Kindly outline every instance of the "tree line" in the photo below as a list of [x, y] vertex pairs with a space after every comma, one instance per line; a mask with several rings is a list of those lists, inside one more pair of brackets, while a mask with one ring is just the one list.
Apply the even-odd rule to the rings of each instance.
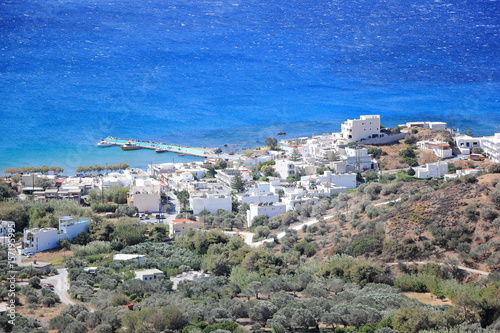
[[4, 175], [22, 174], [29, 173], [37, 173], [48, 174], [49, 171], [53, 171], [55, 175], [56, 174], [60, 174], [65, 170], [61, 167], [57, 166], [49, 166], [43, 165], [39, 167], [25, 166], [20, 168], [16, 167], [8, 168], [3, 170]]
[[102, 165], [97, 164], [86, 166], [78, 166], [76, 170], [77, 173], [96, 172], [107, 171], [111, 171], [124, 170], [130, 167], [130, 165], [126, 163], [120, 163], [116, 164], [108, 164], [104, 166]]

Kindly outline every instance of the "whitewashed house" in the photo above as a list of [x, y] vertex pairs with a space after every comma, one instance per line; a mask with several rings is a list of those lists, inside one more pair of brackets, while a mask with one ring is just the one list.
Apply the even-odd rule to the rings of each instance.
[[201, 211], [205, 209], [209, 211], [213, 214], [219, 209], [224, 209], [230, 211], [232, 210], [232, 200], [231, 196], [227, 195], [217, 194], [210, 194], [191, 194], [189, 199], [192, 210], [194, 215], [198, 215]]
[[253, 203], [270, 202], [275, 203], [279, 202], [279, 195], [274, 193], [267, 192], [263, 192], [254, 191], [236, 195], [238, 199], [241, 203], [249, 203], [247, 204]]
[[413, 127], [426, 128], [434, 130], [446, 130], [447, 128], [447, 123], [445, 122], [438, 122], [422, 121], [420, 122], [407, 122], [406, 124], [398, 125], [401, 127]]
[[160, 210], [161, 198], [161, 193], [162, 187], [161, 183], [153, 179], [150, 178], [146, 179], [136, 179], [136, 185], [131, 187], [129, 193], [127, 201], [128, 205], [133, 205], [137, 207], [140, 212], [157, 212]]
[[253, 219], [258, 215], [267, 215], [268, 217], [272, 217], [286, 212], [286, 204], [282, 203], [260, 203], [258, 204], [249, 204], [250, 208], [247, 212], [247, 224], [249, 228], [252, 226]]
[[363, 115], [358, 119], [349, 119], [344, 122], [341, 126], [341, 132], [342, 138], [347, 140], [348, 142], [359, 141], [366, 139], [377, 138], [381, 136], [380, 129], [380, 115]]
[[288, 176], [300, 174], [309, 175], [314, 174], [316, 170], [316, 166], [312, 164], [307, 163], [303, 161], [293, 161], [285, 159], [280, 159], [282, 160], [277, 160], [274, 166], [275, 171], [281, 176], [279, 177], [286, 179]]
[[254, 167], [260, 164], [261, 163], [270, 161], [274, 159], [274, 156], [272, 155], [262, 155], [260, 156], [248, 158], [246, 157], [242, 157], [243, 161], [243, 165], [246, 167]]
[[420, 141], [418, 142], [417, 143], [417, 147], [421, 149], [431, 150], [437, 156], [442, 159], [448, 158], [452, 157], [453, 153], [450, 144], [446, 142], [434, 141]]
[[456, 146], [461, 152], [461, 154], [463, 154], [468, 155], [474, 147], [480, 147], [481, 145], [481, 138], [468, 136], [469, 135], [459, 135], [454, 138]]
[[420, 178], [426, 178], [431, 177], [435, 178], [443, 176], [444, 174], [448, 173], [448, 163], [443, 161], [437, 161], [439, 162], [432, 163], [428, 163], [423, 166], [416, 167], [412, 168], [416, 171], [415, 177]]
[[338, 187], [344, 187], [348, 189], [356, 188], [356, 173], [342, 173], [344, 174], [333, 173], [330, 171], [325, 171], [323, 175], [303, 176], [301, 179], [300, 184], [306, 188], [308, 188], [313, 184], [317, 185], [324, 184], [330, 185]]
[[23, 233], [23, 243], [24, 247], [21, 251], [21, 254], [28, 252], [34, 253], [56, 248], [60, 239], [66, 239], [70, 240], [82, 232], [88, 232], [90, 220], [89, 218], [76, 218], [68, 216], [59, 218], [59, 228], [37, 228], [25, 229]]
[[135, 271], [135, 278], [144, 281], [150, 282], [164, 279], [165, 275], [164, 274], [161, 270], [157, 269], [147, 269], [145, 270]]
[[177, 289], [179, 283], [185, 281], [206, 281], [210, 279], [210, 274], [204, 272], [194, 271], [190, 271], [188, 272], [184, 272], [181, 274], [175, 275], [177, 276], [170, 277], [170, 281], [174, 282], [173, 283], [172, 289], [175, 290]]
[[317, 204], [319, 200], [318, 198], [319, 194], [318, 192], [314, 193], [305, 192], [303, 193], [296, 193], [282, 198], [282, 201], [286, 208], [286, 211], [291, 210], [295, 210], [296, 206], [307, 202], [312, 202], [313, 205]]
[[113, 256], [113, 261], [136, 261], [140, 263], [144, 262], [145, 260], [145, 255], [133, 254], [116, 254], [114, 255]]
[[341, 150], [341, 155], [340, 157], [343, 163], [344, 162], [346, 166], [345, 168], [346, 172], [353, 172], [357, 170], [362, 171], [374, 169], [376, 168], [377, 163], [368, 152], [368, 148], [352, 147], [348, 147]]
[[466, 169], [456, 170], [456, 173], [458, 177], [460, 177], [472, 174], [476, 174], [480, 172], [481, 172], [481, 170], [473, 168], [468, 168]]
[[171, 237], [180, 235], [184, 235], [187, 231], [192, 229], [194, 230], [198, 230], [200, 226], [198, 222], [187, 219], [173, 219], [175, 220], [171, 220], [171, 222], [169, 226], [169, 234]]
[[484, 137], [482, 141], [481, 142], [481, 146], [484, 150], [485, 154], [493, 161], [497, 163], [500, 163], [500, 133], [495, 133], [495, 135], [494, 136], [490, 136]]

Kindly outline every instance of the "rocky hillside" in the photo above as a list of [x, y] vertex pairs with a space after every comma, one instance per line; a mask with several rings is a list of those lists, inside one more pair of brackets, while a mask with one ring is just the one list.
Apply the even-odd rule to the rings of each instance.
[[[315, 244], [318, 250], [315, 255], [319, 259], [324, 259], [336, 253], [345, 253], [355, 256], [374, 257], [386, 262], [433, 260], [441, 262], [452, 260], [468, 267], [491, 271], [500, 270], [500, 208], [493, 203], [491, 192], [500, 193], [500, 174], [487, 174], [477, 177], [468, 177], [451, 181], [435, 180], [425, 180], [384, 184], [375, 183], [361, 186], [349, 200], [349, 213], [339, 212], [335, 218], [327, 221], [324, 227], [306, 229], [299, 233], [299, 238], [307, 239]], [[401, 198], [399, 201], [386, 204], [381, 203]]]

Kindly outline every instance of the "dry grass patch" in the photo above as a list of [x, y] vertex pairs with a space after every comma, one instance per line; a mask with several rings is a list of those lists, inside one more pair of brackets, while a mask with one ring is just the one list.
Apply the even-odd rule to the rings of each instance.
[[430, 293], [405, 292], [403, 294], [408, 297], [416, 300], [422, 303], [434, 306], [443, 305], [443, 304], [452, 305], [452, 302], [447, 298], [440, 299]]
[[57, 268], [63, 267], [63, 263], [64, 259], [69, 257], [73, 257], [73, 251], [59, 249], [57, 250], [50, 250], [42, 252], [37, 252], [35, 257], [31, 259], [43, 262], [48, 262], [50, 263]]
[[26, 305], [16, 307], [16, 312], [25, 317], [33, 317], [37, 319], [40, 323], [42, 327], [48, 327], [50, 320], [60, 314], [63, 308], [67, 306], [66, 304], [62, 303], [57, 303], [52, 307], [45, 307], [40, 304], [33, 308], [27, 306], [26, 299], [24, 295], [20, 295], [20, 299], [21, 303]]

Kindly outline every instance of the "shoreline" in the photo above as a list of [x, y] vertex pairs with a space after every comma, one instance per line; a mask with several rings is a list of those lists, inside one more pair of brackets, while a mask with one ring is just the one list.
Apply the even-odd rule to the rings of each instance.
[[[53, 165], [61, 166], [65, 171], [61, 174], [66, 175], [76, 174], [76, 168], [81, 165], [127, 163], [134, 167], [144, 169], [151, 163], [186, 162], [199, 161], [205, 155], [179, 157], [175, 151], [158, 154], [145, 149], [140, 149], [133, 152], [116, 150], [111, 151], [94, 146], [100, 137], [96, 137], [94, 142], [84, 142], [74, 145], [66, 141], [66, 146], [54, 142], [50, 144], [58, 148], [47, 151], [40, 150], [35, 147], [28, 147], [23, 149], [22, 154], [20, 147], [14, 156], [3, 159], [4, 163], [0, 163], [0, 172], [4, 177], [3, 170], [9, 168], [30, 166]], [[274, 137], [280, 140], [285, 139], [289, 140], [300, 137], [309, 137], [313, 134], [319, 135], [323, 134], [323, 130], [315, 131], [315, 124], [321, 129], [325, 129], [325, 122], [306, 122], [312, 126], [304, 130], [300, 125], [305, 123], [301, 121], [296, 123], [287, 123], [279, 127], [275, 125], [271, 128], [264, 126], [262, 131], [247, 132], [245, 137], [238, 134], [233, 137], [223, 136], [215, 137], [205, 140], [206, 133], [200, 133], [187, 138], [188, 144], [192, 144], [192, 147], [202, 146], [198, 143], [213, 143], [212, 146], [221, 148], [222, 152], [226, 154], [231, 151], [237, 154], [242, 152], [246, 149], [252, 149], [256, 147], [265, 145], [264, 141], [266, 137]], [[493, 135], [490, 130], [480, 131], [476, 128], [472, 128], [473, 132], [482, 133], [474, 135], [487, 136]], [[405, 122], [397, 117], [388, 120], [385, 124], [400, 123]], [[174, 142], [183, 140], [183, 136], [172, 138]], [[278, 131], [283, 131], [288, 134], [281, 136], [277, 135]], [[332, 123], [330, 128], [334, 130], [337, 126]], [[151, 141], [155, 139], [156, 135], [151, 135]], [[135, 140], [137, 141], [148, 142], [147, 140]], [[174, 143], [175, 146], [184, 146]], [[144, 138], [144, 135], [139, 135]]]

